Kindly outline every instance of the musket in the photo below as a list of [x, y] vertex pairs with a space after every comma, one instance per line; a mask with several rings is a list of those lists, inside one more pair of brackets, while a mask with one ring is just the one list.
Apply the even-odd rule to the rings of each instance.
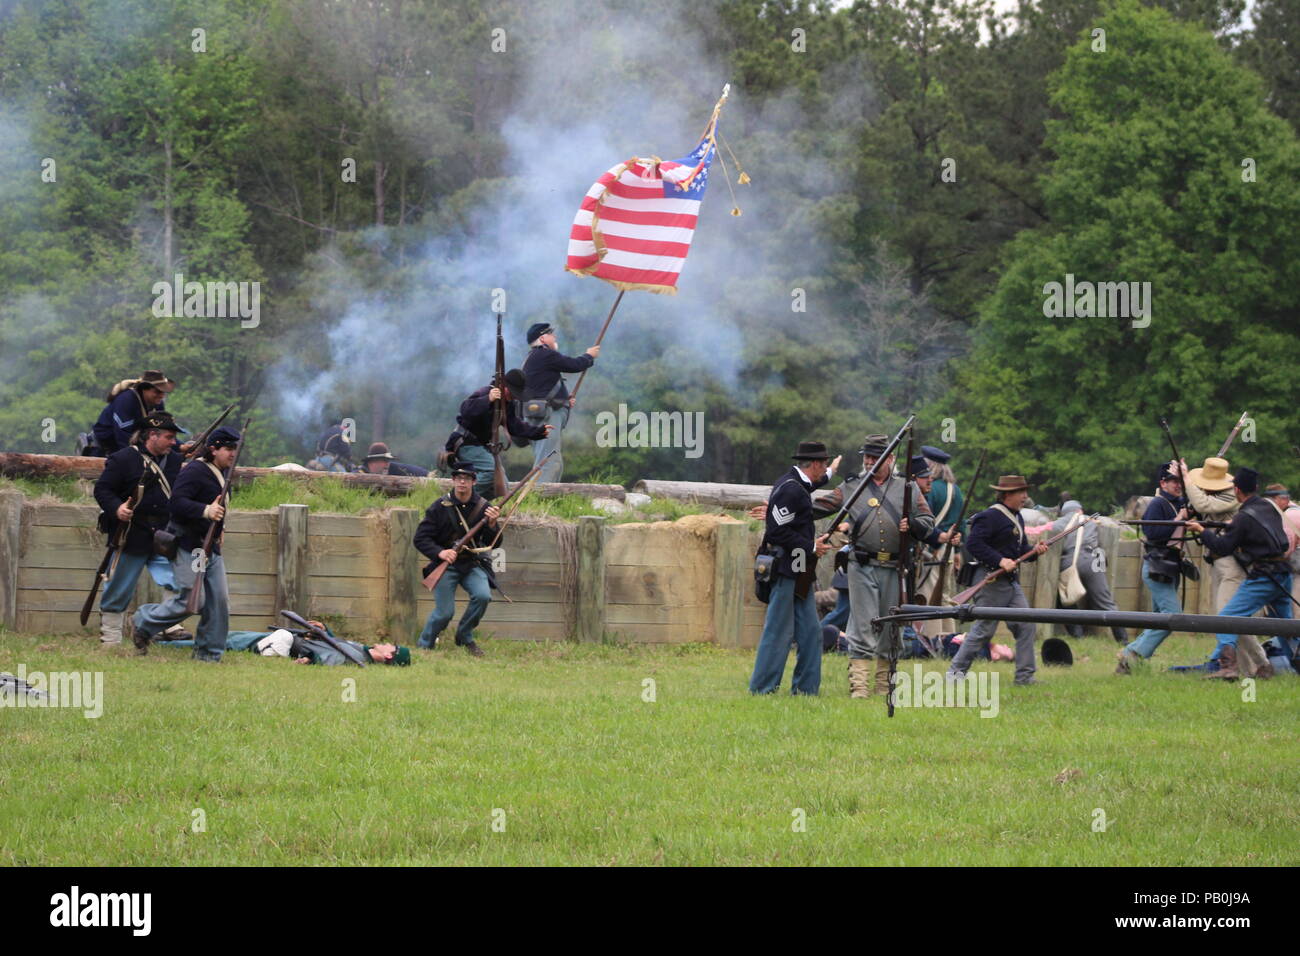
[[[88, 620], [101, 585], [105, 581], [110, 580], [133, 520], [133, 516], [125, 522], [118, 520], [111, 537], [103, 559], [97, 570], [95, 579], [80, 612], [80, 625], [85, 626]], [[136, 488], [127, 502], [129, 509], [133, 512], [142, 499], [144, 487], [144, 478], [149, 470], [145, 469]]]
[[316, 626], [294, 612], [287, 610], [281, 610], [280, 614], [304, 628], [313, 636], [319, 638], [341, 654], [348, 660], [362, 667], [366, 667], [368, 663], [364, 652], [358, 652], [356, 648], [338, 641], [322, 628]]
[[[914, 584], [914, 542], [906, 539], [911, 536], [910, 530], [906, 534], [900, 533], [900, 554], [898, 564], [900, 580], [900, 594], [906, 599], [906, 603], [912, 603], [912, 593], [915, 589]], [[910, 520], [913, 498], [912, 458], [914, 449], [914, 434], [909, 430], [906, 462], [903, 471], [904, 483], [902, 518]]]
[[[957, 605], [965, 604], [984, 587], [992, 581], [1009, 572], [1005, 569], [999, 568], [987, 576], [978, 584], [954, 596], [953, 603]], [[1066, 536], [1080, 531], [1083, 524], [1089, 521], [1097, 521], [1100, 517], [1100, 513], [1094, 513], [1077, 525], [1070, 526], [1040, 544], [1049, 545]], [[1014, 559], [1013, 571], [1023, 562], [1036, 553], [1036, 547]]]
[[[506, 505], [527, 486], [530, 480], [539, 473], [546, 461], [557, 452], [553, 450], [534, 466], [505, 498], [497, 508], [501, 509]], [[455, 551], [458, 556], [471, 542], [487, 522], [485, 506], [483, 516], [460, 538], [452, 545], [451, 550]], [[423, 580], [424, 586], [432, 592], [451, 563], [443, 559]]]
[[183, 459], [187, 462], [191, 460], [201, 453], [209, 437], [235, 407], [237, 403], [232, 402], [194, 441], [192, 448]]
[[[1174, 456], [1173, 462], [1178, 466], [1179, 481], [1183, 483], [1184, 497], [1187, 498], [1187, 477], [1183, 472], [1183, 460], [1180, 454], [1170, 428], [1166, 419], [1162, 417], [1160, 423], [1167, 437]], [[1188, 515], [1194, 517], [1200, 517], [1187, 499], [1185, 506]], [[1176, 539], [1178, 543], [1171, 546], [1179, 549], [1186, 553], [1182, 545], [1185, 538], [1180, 536]]]
[[987, 454], [987, 449], [983, 449], [971, 484], [967, 487], [971, 490], [964, 498], [957, 519], [951, 527], [951, 534], [940, 559], [938, 580], [935, 587], [930, 596], [929, 603], [937, 605], [942, 603], [947, 569], [950, 563], [954, 546], [952, 538], [960, 529], [973, 494], [983, 470]]
[[1218, 457], [1224, 457], [1235, 439], [1247, 421], [1248, 413], [1244, 411], [1241, 416], [1225, 440], [1218, 453]]
[[[210, 521], [208, 530], [205, 536], [202, 548], [203, 555], [187, 600], [186, 611], [187, 615], [196, 614], [199, 609], [208, 562], [212, 552], [217, 526], [224, 522], [224, 517], [219, 521]], [[218, 500], [223, 508], [227, 505], [231, 486], [239, 458], [246, 443], [247, 433], [251, 420], [250, 416], [245, 421], [233, 460], [227, 472]]]
[[[871, 474], [864, 474], [856, 490], [842, 504], [828, 526], [830, 530], [819, 537], [825, 538], [835, 531], [864, 491], [871, 477]], [[796, 596], [806, 596], [807, 586], [813, 579], [818, 558], [815, 548], [809, 560], [807, 569], [796, 578]], [[906, 432], [907, 434], [914, 423], [916, 415], [912, 414], [876, 460], [877, 464], [885, 461], [897, 448]], [[804, 589], [804, 595], [799, 595], [801, 585]]]
[[[909, 427], [907, 452], [903, 471], [904, 483], [902, 519], [909, 522], [909, 530], [905, 533], [900, 531], [898, 567], [901, 599], [906, 603], [910, 603], [915, 589], [913, 579], [914, 543], [911, 539], [910, 523], [913, 495], [912, 464], [914, 445], [914, 433]], [[894, 705], [893, 690], [898, 654], [897, 644], [902, 642], [901, 628], [893, 641], [889, 642], [889, 669], [886, 698], [887, 716], [894, 717]]]
[[507, 436], [503, 441], [501, 433], [507, 422], [504, 344], [502, 329], [502, 312], [497, 312], [495, 367], [493, 386], [500, 391], [499, 398], [494, 402], [491, 438], [488, 449], [492, 455], [494, 464], [493, 487], [493, 498], [506, 496], [508, 489], [507, 477], [502, 460], [502, 451], [509, 446], [508, 430]]
[[[1185, 520], [1165, 519], [1125, 519], [1120, 521], [1121, 524], [1139, 526], [1172, 527], [1179, 527], [1184, 526], [1189, 522]], [[1224, 522], [1196, 520], [1204, 528], [1226, 529], [1230, 523]]]
[[[829, 526], [832, 531], [842, 522], [865, 489], [871, 475], [862, 475], [863, 479], [858, 487], [848, 499], [843, 502], [840, 508], [831, 521]], [[903, 437], [910, 429], [915, 420], [916, 415], [911, 415], [876, 460], [877, 466], [895, 452]]]

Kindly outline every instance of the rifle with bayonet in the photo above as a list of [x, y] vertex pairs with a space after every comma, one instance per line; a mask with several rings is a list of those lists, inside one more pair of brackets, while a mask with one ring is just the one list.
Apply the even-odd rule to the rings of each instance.
[[[1013, 573], [1020, 564], [1038, 552], [1037, 545], [1030, 550], [1014, 560], [1014, 567], [1010, 570], [999, 568], [986, 576], [982, 581], [953, 597], [954, 605], [965, 604], [989, 583], [1008, 573]], [[1094, 513], [1086, 518], [1080, 524], [1067, 526], [1066, 529], [1039, 543], [1048, 546], [1066, 536], [1080, 531], [1083, 524], [1089, 521], [1097, 521], [1100, 517], [1100, 513]]]
[[955, 522], [951, 527], [951, 533], [940, 559], [938, 580], [930, 596], [929, 603], [938, 605], [943, 603], [943, 594], [947, 570], [950, 564], [954, 547], [953, 539], [960, 530], [965, 515], [983, 470], [987, 453], [986, 449], [981, 451], [981, 455], [971, 483], [968, 487], [969, 491], [963, 500], [962, 506]]
[[[501, 502], [497, 509], [502, 509], [523, 490], [528, 487], [531, 479], [540, 472], [546, 461], [557, 452], [553, 451], [536, 464]], [[484, 513], [450, 549], [456, 553], [457, 557], [471, 544], [475, 537], [487, 522], [485, 506]], [[426, 588], [432, 591], [441, 579], [451, 562], [441, 559], [439, 564], [424, 578], [423, 583]]]
[[[86, 625], [98, 594], [101, 584], [110, 580], [127, 538], [134, 515], [125, 521], [118, 519], [113, 532], [110, 536], [106, 552], [97, 570], [94, 582], [82, 607], [79, 618], [82, 626]], [[126, 504], [132, 513], [137, 508], [143, 498], [145, 476], [149, 473], [147, 468], [142, 471], [140, 480]]]
[[[1181, 527], [1186, 525], [1190, 519], [1186, 520], [1168, 519], [1125, 519], [1120, 521], [1121, 524], [1136, 526], [1171, 527]], [[1222, 529], [1228, 528], [1230, 523], [1195, 519], [1198, 524], [1205, 528]]]
[[[900, 532], [899, 544], [900, 548], [898, 566], [900, 581], [900, 596], [904, 603], [915, 603], [912, 596], [915, 589], [915, 541], [909, 532]], [[902, 518], [910, 521], [913, 499], [913, 487], [912, 462], [914, 447], [914, 434], [909, 429], [907, 452], [903, 471], [904, 483]]]
[[[217, 526], [224, 521], [224, 514], [221, 520], [211, 520], [202, 545], [202, 557], [186, 604], [186, 613], [190, 615], [197, 613], [202, 596], [208, 563], [212, 553]], [[217, 501], [223, 509], [227, 506], [231, 487], [239, 459], [246, 442], [248, 430], [251, 420], [251, 415], [245, 421], [232, 463], [229, 468]]]
[[322, 628], [315, 625], [294, 612], [287, 610], [281, 610], [280, 614], [305, 629], [312, 636], [324, 642], [344, 656], [348, 660], [362, 667], [367, 666], [366, 654], [352, 646], [343, 642], [338, 641]]
[[[842, 504], [830, 522], [828, 531], [814, 540], [814, 545], [817, 540], [829, 537], [844, 520], [857, 500], [865, 490], [871, 475], [863, 474], [857, 488]], [[806, 597], [810, 585], [815, 576], [815, 572], [818, 556], [815, 550], [809, 560], [807, 569], [796, 577], [795, 595], [801, 598]], [[906, 422], [877, 459], [877, 463], [882, 462], [894, 453], [904, 436], [910, 429], [915, 420], [916, 415], [910, 415]]]
[[[507, 478], [502, 459], [502, 452], [509, 447], [507, 420], [504, 344], [502, 329], [502, 312], [496, 312], [496, 347], [493, 386], [499, 391], [499, 397], [493, 404], [493, 415], [491, 439], [487, 447], [493, 458], [494, 467], [493, 484], [493, 498], [503, 498], [508, 492]], [[502, 428], [507, 428], [505, 439], [502, 438]]]
[[[909, 523], [909, 529], [906, 533], [900, 529], [898, 566], [900, 582], [900, 602], [911, 603], [915, 589], [914, 572], [915, 542], [911, 535], [910, 522], [912, 512], [913, 490], [912, 472], [914, 444], [914, 432], [908, 428], [908, 444], [903, 472], [904, 484], [902, 511], [902, 521]], [[889, 643], [889, 668], [886, 695], [887, 716], [893, 718], [895, 710], [893, 692], [899, 644], [902, 640], [901, 627]], [[868, 481], [864, 477], [863, 486]]]
[[1218, 457], [1224, 457], [1235, 439], [1247, 421], [1248, 413], [1244, 411], [1243, 412], [1236, 424], [1230, 432], [1218, 453]]

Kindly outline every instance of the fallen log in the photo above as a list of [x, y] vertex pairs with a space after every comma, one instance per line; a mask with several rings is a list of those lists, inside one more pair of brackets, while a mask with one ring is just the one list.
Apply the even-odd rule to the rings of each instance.
[[[431, 482], [444, 490], [451, 490], [451, 480], [436, 477], [416, 478], [357, 473], [336, 473], [307, 470], [258, 467], [237, 467], [233, 486], [237, 488], [264, 477], [281, 476], [296, 480], [314, 481], [336, 479], [349, 486], [367, 488], [391, 497], [406, 495]], [[92, 480], [98, 479], [105, 465], [102, 458], [0, 452], [0, 474], [12, 477], [71, 477]], [[533, 492], [546, 498], [570, 494], [626, 500], [626, 491], [621, 485], [614, 485], [555, 482], [537, 484]]]
[[[771, 492], [771, 486], [644, 479], [633, 484], [632, 492], [662, 498], [667, 498], [733, 509], [745, 509], [766, 503]], [[814, 492], [814, 499], [827, 495], [829, 491]]]

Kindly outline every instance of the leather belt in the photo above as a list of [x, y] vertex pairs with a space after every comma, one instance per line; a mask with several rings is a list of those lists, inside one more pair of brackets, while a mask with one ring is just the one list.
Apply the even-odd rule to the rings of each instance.
[[854, 550], [854, 556], [861, 567], [872, 563], [883, 564], [897, 561], [899, 556], [897, 553], [881, 552], [866, 552]]

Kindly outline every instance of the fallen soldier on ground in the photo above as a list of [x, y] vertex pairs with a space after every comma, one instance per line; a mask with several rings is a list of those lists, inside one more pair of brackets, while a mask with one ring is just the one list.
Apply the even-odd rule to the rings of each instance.
[[[290, 658], [300, 664], [318, 664], [328, 666], [338, 666], [349, 662], [344, 655], [324, 642], [310, 637], [309, 632], [299, 629], [280, 628], [267, 632], [232, 631], [228, 635], [225, 649], [233, 651], [244, 650], [265, 656]], [[407, 667], [412, 662], [409, 648], [388, 643], [369, 645], [337, 638], [330, 629], [317, 620], [310, 623], [323, 629], [340, 643], [350, 645], [376, 663]], [[160, 646], [184, 647], [193, 646], [193, 640], [158, 640], [153, 643]]]

